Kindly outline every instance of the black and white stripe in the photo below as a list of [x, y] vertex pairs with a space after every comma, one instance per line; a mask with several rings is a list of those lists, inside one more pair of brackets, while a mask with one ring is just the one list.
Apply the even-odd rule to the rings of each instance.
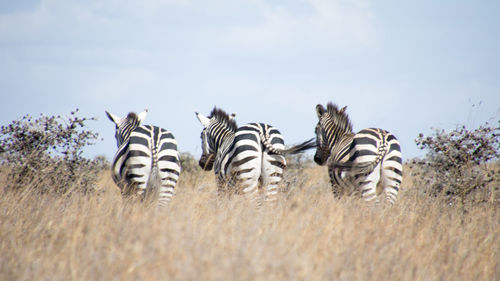
[[319, 120], [316, 127], [317, 150], [313, 160], [320, 165], [327, 163], [334, 194], [339, 196], [348, 193], [360, 193], [365, 200], [373, 200], [383, 193], [390, 204], [395, 203], [402, 180], [402, 159], [400, 145], [396, 137], [391, 133], [385, 130], [376, 128], [363, 129], [357, 133], [353, 133], [349, 117], [345, 111], [346, 107], [339, 109], [335, 104], [329, 103], [326, 109], [319, 104], [315, 107]]
[[181, 169], [176, 141], [172, 133], [167, 130], [155, 126], [147, 125], [140, 126], [140, 124], [145, 118], [147, 110], [137, 115], [131, 111], [126, 118], [118, 117], [106, 111], [108, 117], [116, 126], [116, 130], [115, 137], [117, 141], [118, 150], [114, 158], [111, 169], [112, 177], [114, 181], [120, 188], [123, 196], [138, 195], [142, 198], [150, 198], [154, 200], [157, 198], [159, 207], [165, 206], [171, 199], [174, 194], [174, 189], [178, 180]]
[[214, 168], [219, 192], [242, 193], [247, 195], [260, 206], [262, 199], [259, 195], [259, 189], [263, 190], [263, 196], [265, 201], [274, 201], [283, 175], [283, 171], [286, 166], [286, 161], [284, 155], [298, 153], [314, 147], [313, 139], [286, 150], [283, 137], [277, 129], [267, 124], [259, 123], [250, 123], [238, 128], [234, 119], [234, 114], [230, 116], [220, 109], [214, 108], [208, 117], [195, 113], [204, 128], [201, 135], [202, 153], [199, 164], [205, 171]]

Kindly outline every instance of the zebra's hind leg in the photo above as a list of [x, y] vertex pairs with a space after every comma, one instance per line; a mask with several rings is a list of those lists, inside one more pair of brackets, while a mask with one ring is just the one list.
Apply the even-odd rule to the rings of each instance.
[[158, 196], [159, 196], [158, 201], [158, 207], [161, 208], [166, 207], [171, 200], [173, 196], [175, 191], [174, 189], [175, 183], [170, 183], [170, 182], [166, 185], [162, 185], [160, 188]]
[[284, 156], [280, 155], [270, 155], [266, 153], [263, 156], [263, 162], [261, 180], [262, 178], [262, 186], [264, 190], [265, 194], [265, 201], [276, 202], [278, 197], [279, 185], [283, 177], [283, 172], [286, 165], [286, 161]]
[[402, 182], [403, 170], [401, 155], [400, 149], [394, 149], [386, 155], [382, 163], [381, 174], [381, 179], [386, 201], [392, 206], [395, 202]]
[[258, 195], [259, 190], [260, 165], [259, 169], [253, 168], [242, 169], [238, 171], [233, 171], [236, 178], [235, 182], [237, 183], [238, 189], [242, 191], [245, 196], [251, 201], [256, 203], [257, 207], [261, 205], [261, 201]]
[[384, 190], [385, 192], [387, 202], [389, 202], [391, 206], [392, 205], [394, 204], [397, 198], [399, 187], [398, 187], [395, 185], [388, 185], [390, 186], [386, 186]]
[[230, 173], [237, 187], [238, 193], [242, 192], [246, 198], [248, 198], [250, 202], [255, 202], [257, 206], [260, 206], [262, 201], [259, 196], [259, 178], [261, 174], [261, 157], [255, 156], [255, 151], [251, 151], [248, 153], [242, 153], [238, 155], [240, 158], [235, 158], [230, 168], [231, 172]]
[[262, 205], [262, 201], [259, 195], [259, 188], [258, 190], [259, 184], [259, 179], [254, 177], [248, 177], [250, 178], [246, 178], [241, 181], [241, 185], [243, 188], [243, 193], [244, 193], [246, 197], [250, 199], [250, 201], [255, 203], [258, 208]]
[[180, 171], [178, 171], [174, 169], [171, 169], [173, 170], [167, 172], [163, 172], [161, 175], [161, 184], [158, 191], [158, 208], [162, 208], [168, 205], [175, 193], [175, 187], [177, 183], [179, 177]]
[[391, 167], [387, 167], [383, 169], [382, 174], [382, 183], [384, 190], [386, 201], [391, 205], [395, 204], [402, 180], [402, 176]]
[[268, 202], [275, 202], [277, 201], [279, 186], [280, 183], [282, 178], [282, 173], [276, 172], [275, 172], [271, 174], [263, 181], [263, 187], [265, 190], [265, 195], [264, 200]]
[[377, 199], [377, 186], [379, 182], [380, 178], [380, 164], [375, 167], [375, 168], [372, 172], [365, 177], [361, 176], [357, 178], [357, 184], [360, 188], [361, 194], [363, 198], [367, 201], [372, 201], [373, 199]]

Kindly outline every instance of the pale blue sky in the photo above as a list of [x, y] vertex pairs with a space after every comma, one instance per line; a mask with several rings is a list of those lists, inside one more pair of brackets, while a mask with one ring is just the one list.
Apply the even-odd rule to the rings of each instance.
[[82, 0], [0, 1], [0, 60], [1, 126], [26, 114], [67, 114], [78, 106], [83, 116], [98, 116], [98, 120], [87, 124], [105, 139], [85, 152], [90, 156], [104, 154], [111, 160], [115, 152], [114, 125], [104, 116], [105, 109], [121, 116], [148, 108], [149, 114], [145, 122], [171, 130], [176, 137], [181, 151], [188, 151], [199, 157], [201, 127], [194, 115], [195, 110], [206, 115], [216, 105], [229, 112], [237, 112], [237, 123], [266, 122], [279, 128], [289, 145], [313, 137], [317, 119], [314, 109], [317, 103], [335, 102], [347, 106], [355, 130], [373, 126], [393, 131], [400, 139], [405, 159], [423, 155], [413, 142], [418, 133], [432, 133], [431, 127], [452, 129], [459, 124], [475, 127], [487, 121], [498, 122], [500, 111], [500, 1], [437, 1], [301, 0], [279, 1], [249, 0], [240, 1], [228, 0], [207, 1], [197, 0]]

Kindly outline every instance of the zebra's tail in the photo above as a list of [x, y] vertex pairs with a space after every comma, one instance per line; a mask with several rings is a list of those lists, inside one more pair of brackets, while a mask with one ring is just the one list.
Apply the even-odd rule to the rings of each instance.
[[368, 174], [372, 172], [376, 166], [380, 161], [375, 160], [373, 161], [356, 163], [352, 161], [342, 162], [333, 162], [329, 165], [334, 169], [343, 172], [349, 172], [355, 174]]
[[275, 147], [270, 143], [269, 139], [264, 136], [264, 134], [261, 134], [261, 140], [267, 150], [273, 153], [281, 155], [294, 154], [300, 153], [310, 149], [312, 149], [316, 147], [315, 138], [312, 138], [300, 144], [291, 147], [286, 149], [280, 149]]
[[161, 184], [161, 179], [159, 174], [159, 170], [157, 166], [154, 166], [151, 171], [147, 184], [146, 183], [145, 197], [149, 199], [153, 199], [158, 198]]
[[386, 145], [381, 145], [378, 150], [376, 157], [373, 161], [363, 162], [357, 162], [352, 161], [342, 162], [333, 162], [329, 165], [336, 170], [349, 172], [355, 174], [368, 174], [372, 172], [379, 163], [383, 161], [383, 159], [387, 153]]

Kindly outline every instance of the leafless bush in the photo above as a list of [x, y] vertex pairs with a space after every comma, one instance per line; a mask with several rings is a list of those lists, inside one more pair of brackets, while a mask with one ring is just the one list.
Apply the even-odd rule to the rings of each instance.
[[311, 160], [306, 154], [300, 153], [301, 154], [287, 155], [286, 158], [287, 165], [284, 171], [284, 175], [282, 183], [282, 191], [287, 194], [291, 192], [296, 188], [302, 188], [309, 180], [309, 176], [305, 172], [304, 168], [314, 166]]
[[483, 201], [490, 200], [495, 201], [495, 192], [500, 182], [498, 165], [499, 153], [499, 128], [490, 127], [487, 123], [474, 130], [467, 129], [464, 125], [450, 132], [442, 130], [435, 130], [434, 134], [430, 136], [419, 135], [415, 140], [419, 148], [428, 151], [423, 159], [414, 159], [409, 163], [418, 185], [424, 188], [424, 192], [433, 196], [439, 196], [444, 195], [449, 202], [459, 199], [462, 205], [468, 200], [473, 201], [479, 200]]
[[[183, 185], [185, 183], [191, 183], [197, 185], [199, 181], [198, 179], [202, 178], [203, 171], [198, 164], [198, 160], [191, 154], [188, 152], [183, 152], [181, 153], [180, 154], [180, 161], [182, 169], [181, 177], [179, 181], [183, 181]], [[181, 184], [180, 182], [179, 185]]]
[[0, 146], [4, 151], [2, 155], [2, 164], [9, 167], [7, 188], [18, 189], [31, 188], [36, 191], [43, 192], [53, 191], [59, 193], [77, 190], [86, 192], [94, 189], [98, 174], [102, 168], [108, 165], [106, 159], [98, 156], [95, 160], [86, 159], [82, 154], [85, 146], [93, 144], [98, 138], [98, 134], [85, 129], [85, 122], [96, 119], [77, 116], [78, 108], [65, 118], [60, 116], [47, 116], [41, 115], [37, 118], [26, 115], [18, 120], [12, 121], [9, 125], [0, 127]]

